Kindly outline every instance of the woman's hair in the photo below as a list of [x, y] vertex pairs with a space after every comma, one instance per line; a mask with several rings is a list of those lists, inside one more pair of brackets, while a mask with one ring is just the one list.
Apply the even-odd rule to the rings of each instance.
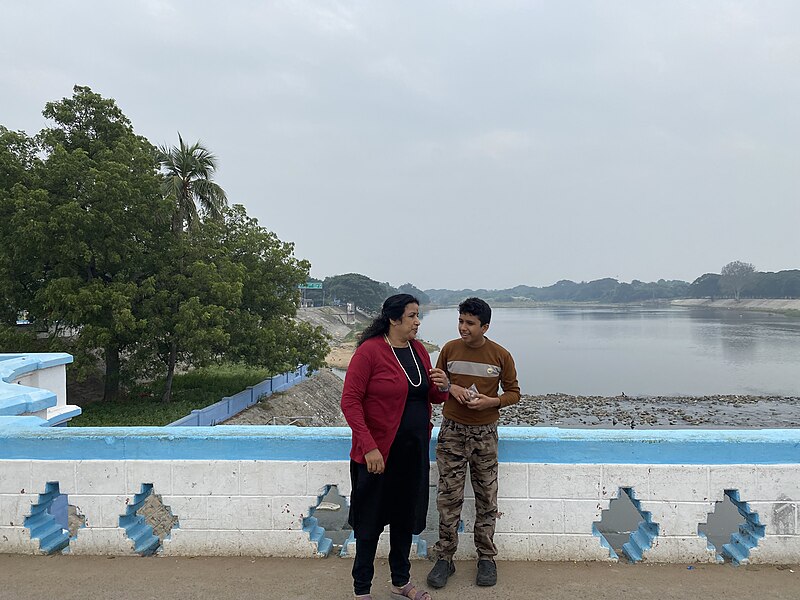
[[412, 303], [419, 304], [419, 300], [415, 297], [409, 294], [402, 293], [388, 297], [384, 302], [380, 314], [362, 332], [358, 338], [357, 346], [359, 346], [368, 339], [387, 334], [390, 327], [390, 320], [401, 320], [405, 311], [406, 306]]

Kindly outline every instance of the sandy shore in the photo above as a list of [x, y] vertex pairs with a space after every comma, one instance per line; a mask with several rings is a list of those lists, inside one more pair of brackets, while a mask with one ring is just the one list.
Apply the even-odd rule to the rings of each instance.
[[356, 348], [356, 342], [343, 342], [331, 348], [330, 352], [326, 357], [326, 361], [329, 367], [346, 370]]

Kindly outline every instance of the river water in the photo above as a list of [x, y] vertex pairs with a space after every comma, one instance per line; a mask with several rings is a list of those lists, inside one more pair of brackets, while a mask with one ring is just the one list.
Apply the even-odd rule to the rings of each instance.
[[[578, 395], [648, 395], [691, 396], [721, 394], [800, 396], [800, 319], [766, 313], [681, 307], [627, 307], [495, 308], [488, 336], [507, 348], [515, 358], [522, 392], [528, 394], [564, 393]], [[440, 346], [457, 335], [457, 308], [426, 311], [419, 333], [421, 337]]]

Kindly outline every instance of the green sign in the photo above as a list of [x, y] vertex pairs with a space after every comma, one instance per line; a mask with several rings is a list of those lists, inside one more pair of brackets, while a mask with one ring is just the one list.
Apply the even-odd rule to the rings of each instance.
[[323, 285], [320, 281], [319, 283], [315, 282], [307, 282], [304, 284], [302, 284], [297, 287], [300, 289], [323, 289]]

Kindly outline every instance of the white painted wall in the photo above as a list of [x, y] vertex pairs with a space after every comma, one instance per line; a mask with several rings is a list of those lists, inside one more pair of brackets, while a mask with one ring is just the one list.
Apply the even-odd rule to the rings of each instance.
[[[48, 481], [58, 481], [60, 489], [86, 518], [86, 525], [68, 545], [72, 554], [133, 555], [133, 546], [117, 522], [143, 483], [150, 483], [179, 520], [179, 526], [164, 543], [161, 552], [171, 556], [230, 555], [309, 557], [317, 555], [316, 546], [302, 529], [303, 520], [328, 485], [337, 485], [342, 496], [350, 495], [349, 467], [346, 461], [311, 462], [247, 460], [203, 461], [107, 461], [1, 460], [0, 465], [0, 553], [38, 553], [38, 543], [31, 540], [22, 522]], [[791, 563], [800, 561], [798, 502], [800, 498], [800, 470], [794, 465], [637, 465], [500, 463], [500, 514], [495, 538], [502, 560], [610, 560], [608, 551], [592, 533], [592, 526], [622, 487], [632, 487], [643, 510], [652, 512], [652, 520], [660, 525], [660, 533], [644, 560], [656, 562], [714, 562], [715, 554], [697, 534], [698, 524], [705, 522], [726, 489], [739, 489], [741, 498], [758, 512], [767, 534], [749, 556], [752, 563]], [[475, 558], [470, 533], [475, 516], [469, 488], [463, 514], [465, 525], [457, 558]], [[436, 482], [436, 466], [431, 464], [431, 481]], [[385, 556], [388, 544], [378, 546]]]
[[57, 398], [57, 406], [65, 406], [67, 402], [66, 370], [65, 365], [61, 364], [37, 370], [24, 374], [11, 383], [21, 384], [27, 386], [49, 390], [55, 394]]

